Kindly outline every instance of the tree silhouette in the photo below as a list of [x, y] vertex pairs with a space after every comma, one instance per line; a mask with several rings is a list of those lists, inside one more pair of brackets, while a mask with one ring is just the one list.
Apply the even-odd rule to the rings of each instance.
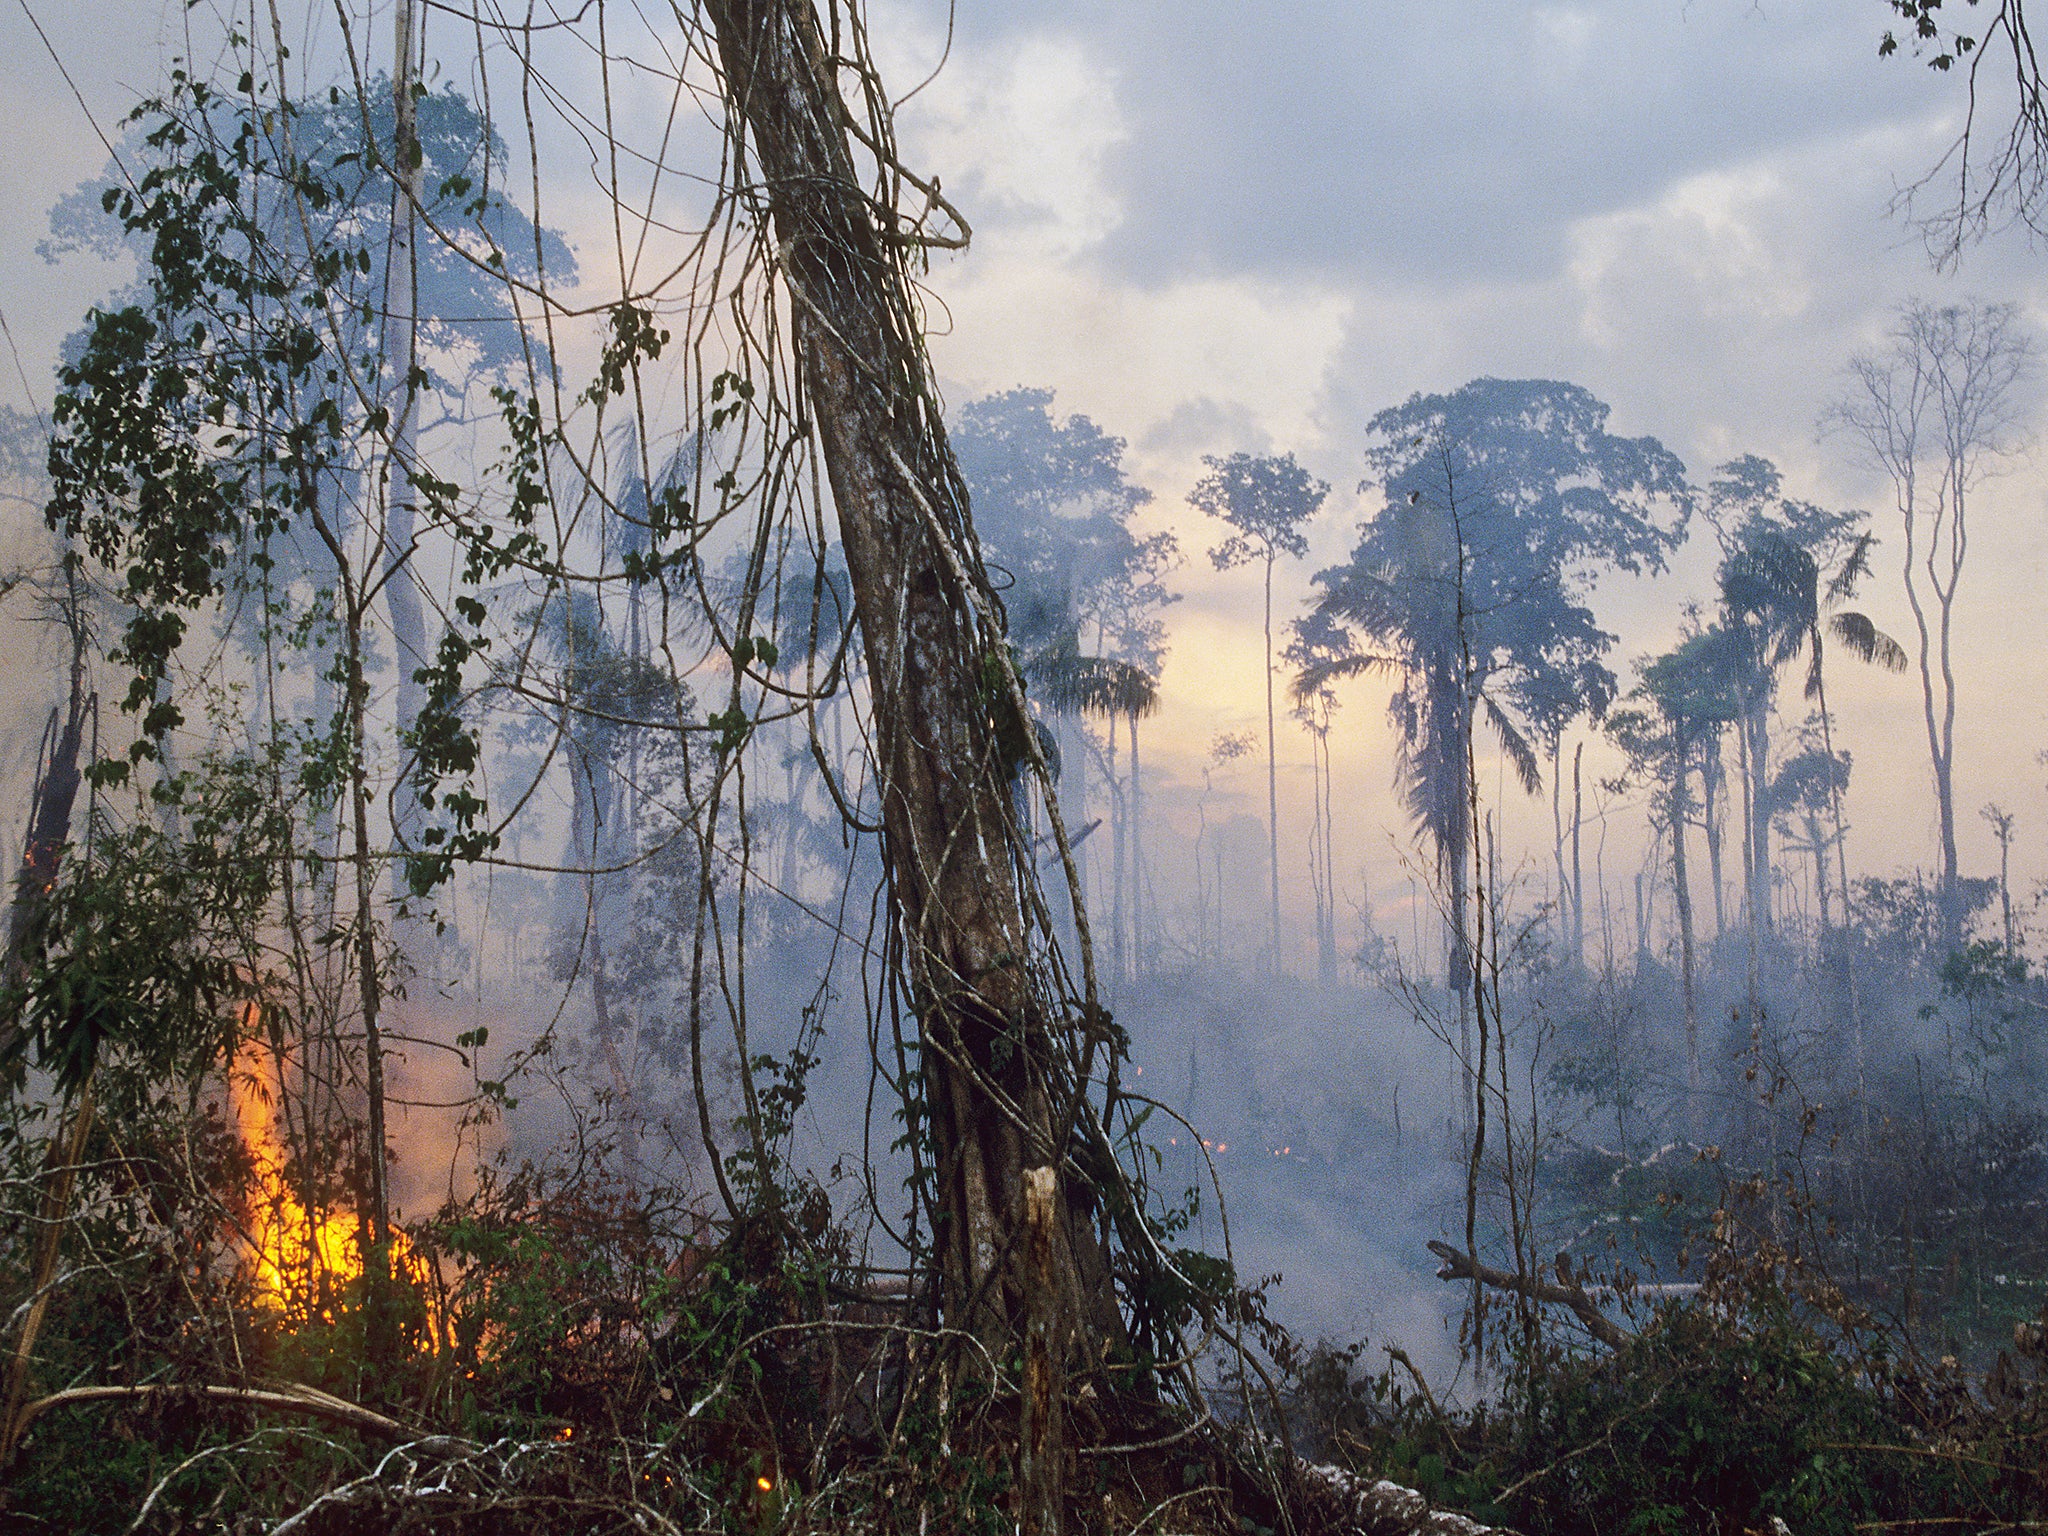
[[1623, 439], [1606, 432], [1607, 408], [1582, 387], [1560, 382], [1480, 379], [1449, 395], [1417, 396], [1374, 417], [1371, 461], [1385, 503], [1365, 524], [1349, 562], [1317, 573], [1318, 610], [1379, 648], [1322, 663], [1306, 680], [1386, 671], [1398, 680], [1388, 709], [1399, 739], [1397, 773], [1410, 813], [1431, 844], [1451, 921], [1451, 974], [1469, 1012], [1475, 1002], [1466, 869], [1472, 855], [1473, 733], [1483, 716], [1528, 790], [1541, 782], [1533, 735], [1547, 735], [1578, 712], [1602, 713], [1617, 687], [1603, 659], [1613, 642], [1585, 602], [1601, 568], [1656, 570], [1680, 536], [1689, 501], [1681, 463], [1653, 439]]
[[1301, 722], [1311, 741], [1314, 809], [1311, 840], [1310, 865], [1317, 920], [1318, 976], [1326, 986], [1335, 979], [1337, 960], [1335, 925], [1336, 897], [1333, 824], [1333, 787], [1328, 739], [1340, 701], [1332, 674], [1334, 666], [1357, 653], [1356, 637], [1318, 608], [1293, 621], [1283, 659], [1294, 673], [1291, 714]]
[[1706, 754], [1717, 749], [1717, 731], [1736, 716], [1736, 702], [1725, 685], [1716, 652], [1725, 647], [1725, 634], [1709, 630], [1690, 636], [1672, 651], [1639, 665], [1640, 685], [1631, 693], [1629, 706], [1612, 712], [1606, 723], [1609, 735], [1654, 785], [1652, 821], [1661, 820], [1671, 839], [1673, 884], [1680, 929], [1681, 986], [1686, 1030], [1688, 1085], [1695, 1094], [1701, 1086], [1698, 1029], [1696, 935], [1688, 865], [1686, 829], [1693, 809], [1689, 778], [1697, 766], [1705, 778]]
[[[1717, 507], [1744, 506], [1740, 520], [1724, 530], [1726, 553], [1719, 571], [1724, 625], [1735, 639], [1735, 649], [1727, 654], [1744, 674], [1735, 680], [1748, 702], [1743, 718], [1748, 772], [1751, 900], [1763, 932], [1769, 932], [1769, 828], [1772, 801], [1767, 722], [1777, 672], [1804, 654], [1807, 660], [1804, 695], [1817, 705], [1824, 755], [1833, 758], [1832, 717], [1826, 701], [1824, 660], [1829, 637], [1858, 659], [1896, 672], [1906, 669], [1906, 652], [1865, 614], [1844, 608], [1868, 571], [1874, 536], [1856, 531], [1861, 514], [1831, 512], [1780, 496], [1777, 472], [1766, 460], [1746, 459], [1726, 466], [1714, 491]], [[1837, 860], [1842, 891], [1849, 892], [1844, 854]], [[1838, 788], [1832, 815], [1840, 832]], [[1738, 482], [1745, 488], [1739, 497], [1729, 489]]]
[[1968, 500], [1999, 458], [2011, 452], [2020, 422], [2020, 386], [2032, 370], [2034, 344], [2013, 304], [1931, 305], [1915, 300], [1900, 308], [1886, 348], [1851, 359], [1851, 383], [1825, 421], [1850, 435], [1891, 481], [1903, 536], [1901, 573], [1917, 636], [1917, 661], [1939, 827], [1943, 940], [1952, 950], [1960, 946], [1966, 912], [1960, 884], [1954, 797], [1956, 682], [1951, 653], [1956, 605], [1969, 544]]
[[[1171, 532], [1141, 535], [1130, 523], [1152, 493], [1125, 478], [1122, 442], [1082, 415], [1054, 418], [1051, 390], [1019, 388], [971, 402], [957, 416], [954, 439], [964, 480], [974, 501], [976, 528], [992, 571], [1009, 579], [1004, 597], [1010, 632], [1036, 705], [1074, 732], [1058, 754], [1062, 777], [1074, 785], [1062, 798], [1077, 822], [1087, 819], [1090, 741], [1082, 720], [1105, 721], [1105, 774], [1112, 831], [1110, 941], [1114, 967], [1120, 975], [1148, 951], [1143, 910], [1142, 785], [1136, 743], [1138, 719], [1156, 708], [1156, 685], [1165, 650], [1158, 610], [1178, 599], [1164, 581], [1180, 554]], [[1117, 779], [1117, 726], [1127, 731], [1131, 762], [1128, 788]]]
[[1226, 458], [1203, 457], [1209, 471], [1187, 498], [1192, 506], [1227, 523], [1234, 530], [1210, 555], [1219, 572], [1258, 560], [1263, 565], [1264, 591], [1263, 633], [1266, 692], [1270, 901], [1272, 964], [1276, 970], [1283, 968], [1277, 827], [1277, 757], [1275, 716], [1272, 587], [1274, 566], [1282, 555], [1299, 558], [1308, 552], [1302, 528], [1322, 506], [1330, 488], [1300, 467], [1291, 453], [1281, 457], [1258, 457], [1239, 452]]

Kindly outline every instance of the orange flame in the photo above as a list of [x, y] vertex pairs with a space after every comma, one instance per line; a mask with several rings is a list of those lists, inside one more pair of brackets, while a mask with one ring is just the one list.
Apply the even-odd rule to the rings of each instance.
[[[360, 1277], [364, 1269], [363, 1244], [367, 1224], [355, 1213], [339, 1210], [309, 1211], [285, 1175], [287, 1153], [277, 1107], [285, 1091], [282, 1060], [256, 1035], [261, 1005], [251, 1002], [244, 1015], [246, 1036], [229, 1075], [232, 1110], [257, 1178], [247, 1242], [260, 1301], [283, 1318], [302, 1320], [311, 1314], [321, 1275], [343, 1285]], [[390, 1233], [392, 1267], [416, 1280], [425, 1279], [425, 1261], [415, 1254], [405, 1234], [395, 1228]]]

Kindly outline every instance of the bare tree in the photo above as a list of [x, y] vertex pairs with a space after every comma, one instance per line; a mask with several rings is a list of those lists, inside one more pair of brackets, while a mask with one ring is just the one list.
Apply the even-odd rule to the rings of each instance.
[[[1938, 266], [1952, 265], [1966, 243], [2016, 224], [2037, 236], [2048, 231], [2043, 200], [2048, 191], [2048, 101], [2044, 101], [2042, 67], [2025, 12], [2025, 0], [1969, 0], [1969, 7], [1948, 12], [1961, 25], [1943, 26], [1943, 0], [1887, 0], [1908, 26], [1911, 50], [1938, 73], [1959, 73], [1966, 90], [1962, 126], [1941, 159], [1895, 198], [1895, 208], [1918, 225]], [[1880, 57], [1896, 53], [1901, 45], [1897, 35], [1887, 30], [1879, 46]]]
[[1903, 534], [1902, 574], [1917, 639], [1917, 663], [1938, 816], [1942, 939], [1951, 950], [1960, 942], [1962, 923], [1954, 799], [1954, 733], [1957, 685], [1951, 656], [1956, 605], [1969, 546], [1968, 500], [1998, 461], [2015, 449], [2021, 402], [2019, 387], [2031, 371], [2034, 347], [2013, 304], [1931, 305], [1915, 300], [1900, 308], [1886, 348], [1851, 359], [1849, 386], [1824, 422], [1847, 433], [1890, 480]]

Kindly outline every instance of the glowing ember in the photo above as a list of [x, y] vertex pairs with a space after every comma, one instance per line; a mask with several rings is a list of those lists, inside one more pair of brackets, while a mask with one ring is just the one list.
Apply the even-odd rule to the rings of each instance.
[[756, 1483], [757, 1487], [763, 1493], [771, 1492], [774, 1486], [772, 1480], [764, 1475], [757, 1477]]

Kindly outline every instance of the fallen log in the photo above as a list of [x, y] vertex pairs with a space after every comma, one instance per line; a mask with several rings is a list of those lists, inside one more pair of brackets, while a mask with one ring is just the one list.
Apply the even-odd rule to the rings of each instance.
[[1356, 1536], [1513, 1536], [1509, 1531], [1480, 1523], [1465, 1515], [1434, 1508], [1422, 1493], [1390, 1481], [1359, 1476], [1329, 1465], [1298, 1462], [1302, 1475], [1316, 1481], [1342, 1502], [1345, 1531]]

